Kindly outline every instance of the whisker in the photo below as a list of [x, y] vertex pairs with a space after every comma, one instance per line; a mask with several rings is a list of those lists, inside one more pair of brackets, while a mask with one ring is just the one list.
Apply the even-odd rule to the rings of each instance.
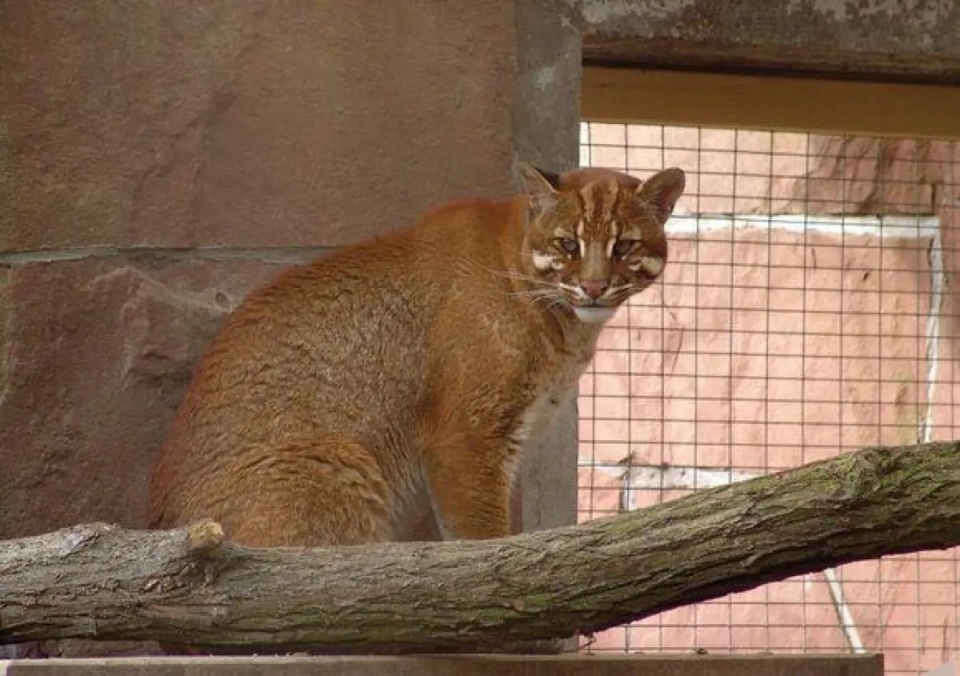
[[534, 295], [530, 295], [523, 297], [529, 300], [534, 304], [550, 304], [562, 301], [560, 297], [555, 294], [547, 293], [542, 293]]
[[555, 290], [541, 289], [525, 292], [517, 292], [510, 295], [515, 295], [528, 298], [534, 303], [543, 302], [552, 303], [562, 301], [562, 297]]
[[510, 296], [530, 296], [555, 295], [550, 292], [550, 289], [533, 289], [531, 290], [523, 290], [519, 291], [507, 292]]
[[478, 262], [471, 259], [464, 258], [462, 260], [480, 269], [495, 275], [509, 279], [521, 281], [536, 285], [550, 287], [555, 287], [552, 282], [534, 277], [523, 273], [507, 270], [498, 270], [490, 268]]

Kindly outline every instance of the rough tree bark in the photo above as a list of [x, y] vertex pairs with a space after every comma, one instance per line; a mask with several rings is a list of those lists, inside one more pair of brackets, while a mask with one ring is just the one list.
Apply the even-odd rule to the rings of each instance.
[[218, 525], [206, 521], [182, 530], [142, 532], [96, 524], [0, 543], [0, 643], [69, 637], [160, 640], [230, 648], [315, 649], [336, 652], [389, 652], [486, 649], [511, 641], [560, 637], [592, 632], [664, 610], [854, 560], [960, 544], [960, 442], [898, 448], [872, 448], [780, 474], [709, 490], [655, 507], [594, 522], [495, 541], [388, 545], [335, 549], [253, 550], [226, 542]]

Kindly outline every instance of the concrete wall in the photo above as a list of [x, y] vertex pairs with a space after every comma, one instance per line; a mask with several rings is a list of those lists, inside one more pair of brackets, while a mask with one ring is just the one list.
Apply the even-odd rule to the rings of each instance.
[[910, 3], [891, 0], [603, 0], [571, 0], [584, 20], [584, 60], [588, 63], [632, 64], [649, 67], [687, 68], [697, 70], [792, 73], [836, 77], [960, 84], [960, 6], [952, 0], [918, 0]]

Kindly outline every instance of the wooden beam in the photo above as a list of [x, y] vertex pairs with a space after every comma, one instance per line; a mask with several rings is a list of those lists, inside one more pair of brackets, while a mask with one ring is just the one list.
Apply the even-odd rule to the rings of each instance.
[[260, 673], [269, 676], [443, 676], [458, 673], [462, 676], [613, 676], [701, 676], [706, 673], [716, 676], [783, 676], [883, 676], [883, 655], [711, 655], [689, 654], [665, 655], [596, 655], [546, 656], [431, 656], [387, 657], [369, 656], [323, 657], [286, 656], [179, 658], [121, 657], [105, 659], [78, 659], [18, 660], [4, 664], [6, 676], [166, 676], [230, 676]]
[[934, 138], [960, 138], [960, 87], [728, 74], [593, 67], [585, 67], [582, 85], [581, 115], [584, 120], [603, 122], [626, 122], [721, 127], [737, 127], [776, 130]]

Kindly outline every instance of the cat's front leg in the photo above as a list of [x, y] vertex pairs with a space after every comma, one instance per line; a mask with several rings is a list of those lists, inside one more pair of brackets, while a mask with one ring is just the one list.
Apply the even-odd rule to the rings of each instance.
[[462, 431], [452, 431], [441, 435], [429, 449], [424, 459], [427, 482], [436, 521], [445, 540], [466, 539], [489, 539], [505, 537], [512, 534], [510, 515], [511, 494], [518, 457], [518, 451], [505, 442]]

